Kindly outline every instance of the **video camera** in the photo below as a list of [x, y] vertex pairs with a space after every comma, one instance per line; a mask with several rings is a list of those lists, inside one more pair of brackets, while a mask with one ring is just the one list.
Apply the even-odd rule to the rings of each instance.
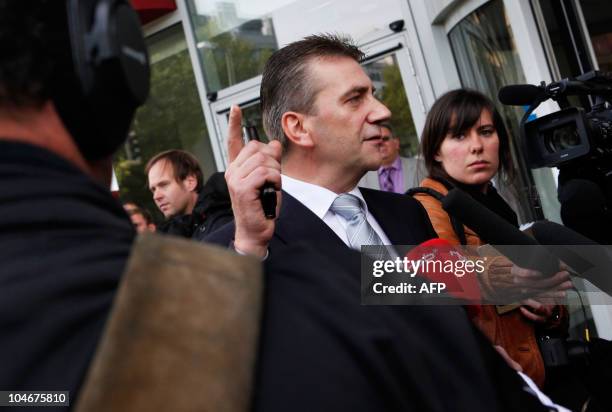
[[[574, 78], [568, 78], [546, 85], [543, 81], [539, 86], [529, 85], [511, 85], [500, 88], [498, 99], [505, 105], [530, 105], [520, 123], [521, 136], [526, 154], [531, 168], [552, 167], [561, 167], [576, 164], [604, 164], [612, 155], [612, 111], [610, 107], [612, 96], [612, 72], [592, 71]], [[550, 99], [558, 102], [561, 110], [534, 120], [528, 121], [531, 114], [541, 103]], [[568, 96], [580, 96], [591, 96], [595, 101], [590, 112], [586, 112], [584, 108], [570, 106]], [[610, 170], [602, 171], [607, 175]]]

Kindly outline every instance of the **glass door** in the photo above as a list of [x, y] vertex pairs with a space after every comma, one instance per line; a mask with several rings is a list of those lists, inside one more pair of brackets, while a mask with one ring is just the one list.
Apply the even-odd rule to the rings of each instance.
[[[419, 142], [418, 134], [410, 104], [407, 95], [406, 87], [401, 73], [398, 52], [405, 52], [403, 44], [399, 43], [392, 47], [375, 54], [364, 61], [363, 66], [366, 72], [373, 81], [376, 97], [390, 109], [392, 116], [390, 121], [395, 135], [400, 138], [400, 155], [406, 157], [413, 157], [417, 155]], [[420, 100], [417, 105], [417, 111], [423, 111]]]
[[546, 216], [550, 220], [559, 221], [559, 206], [556, 194], [556, 186], [550, 170], [530, 170], [520, 142], [519, 122], [524, 112], [520, 109], [502, 105], [496, 101], [498, 90], [504, 85], [525, 83], [524, 73], [506, 11], [502, 0], [492, 0], [474, 10], [449, 30], [448, 35], [461, 81], [462, 86], [481, 91], [493, 100], [503, 117], [511, 137], [511, 150], [517, 173], [517, 179], [513, 184], [498, 188], [517, 212], [522, 223], [541, 219]]
[[226, 140], [230, 108], [233, 104], [239, 106], [242, 112], [242, 124], [256, 127], [261, 141], [267, 142], [268, 140], [263, 129], [259, 95], [261, 76], [258, 76], [251, 86], [241, 92], [218, 100], [211, 104], [211, 108], [214, 115], [215, 126], [218, 138], [218, 144], [221, 149], [223, 158], [223, 170], [227, 167], [228, 158], [227, 153], [227, 144]]

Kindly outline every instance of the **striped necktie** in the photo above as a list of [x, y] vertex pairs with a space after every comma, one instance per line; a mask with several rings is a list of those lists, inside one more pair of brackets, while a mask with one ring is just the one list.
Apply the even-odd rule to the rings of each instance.
[[[349, 246], [353, 249], [361, 251], [361, 246], [376, 245], [383, 245], [382, 240], [367, 221], [362, 201], [355, 195], [343, 193], [339, 195], [331, 205], [330, 210], [344, 218], [347, 222], [346, 230]], [[384, 246], [371, 253], [373, 258], [378, 259], [389, 259], [392, 257]]]

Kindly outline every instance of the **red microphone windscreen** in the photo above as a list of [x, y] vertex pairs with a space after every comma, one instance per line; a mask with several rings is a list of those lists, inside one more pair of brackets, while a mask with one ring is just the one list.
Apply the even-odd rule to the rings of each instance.
[[[466, 304], [478, 305], [481, 301], [481, 293], [477, 277], [479, 271], [484, 270], [483, 263], [467, 258], [461, 246], [455, 246], [443, 239], [437, 238], [427, 241], [415, 247], [406, 254], [406, 258], [411, 261], [418, 275], [430, 282], [438, 282], [446, 285], [445, 291], [451, 296], [466, 301]], [[471, 315], [476, 308], [467, 308]]]

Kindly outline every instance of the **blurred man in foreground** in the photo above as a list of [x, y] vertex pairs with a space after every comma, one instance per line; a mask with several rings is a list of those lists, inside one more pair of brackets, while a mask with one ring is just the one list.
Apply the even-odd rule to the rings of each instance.
[[[0, 169], [0, 331], [0, 390], [67, 391], [72, 406], [104, 326], [135, 232], [120, 204], [110, 195], [111, 155], [125, 139], [136, 107], [143, 102], [148, 92], [148, 59], [137, 16], [126, 1], [118, 1], [108, 17], [111, 28], [121, 20], [121, 33], [101, 31], [90, 33], [93, 22], [88, 16], [100, 16], [100, 1], [0, 0]], [[93, 46], [108, 40], [117, 47], [98, 59], [92, 59], [82, 44], [87, 37]], [[132, 56], [112, 52], [128, 49]]]

